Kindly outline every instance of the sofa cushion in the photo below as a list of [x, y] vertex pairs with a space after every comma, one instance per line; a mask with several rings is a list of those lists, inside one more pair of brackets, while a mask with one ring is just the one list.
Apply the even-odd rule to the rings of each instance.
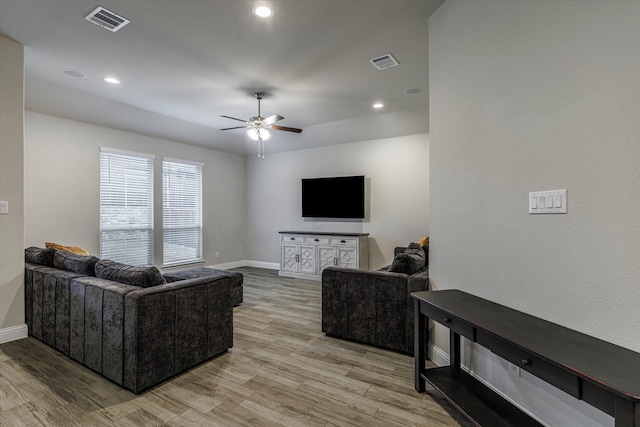
[[42, 265], [46, 266], [53, 267], [54, 263], [54, 259], [55, 249], [51, 248], [39, 248], [33, 246], [25, 249], [25, 262]]
[[54, 259], [54, 267], [65, 270], [83, 274], [91, 276], [95, 276], [94, 267], [99, 260], [97, 257], [89, 255], [88, 256], [78, 255], [67, 251], [55, 250]]
[[388, 270], [388, 271], [393, 272], [405, 273], [410, 275], [415, 273], [425, 267], [426, 263], [426, 259], [424, 250], [419, 244], [412, 242], [407, 247], [404, 253], [397, 254]]
[[95, 266], [96, 277], [129, 285], [144, 287], [151, 287], [167, 283], [158, 269], [154, 266], [133, 266], [124, 264], [110, 260], [99, 260]]

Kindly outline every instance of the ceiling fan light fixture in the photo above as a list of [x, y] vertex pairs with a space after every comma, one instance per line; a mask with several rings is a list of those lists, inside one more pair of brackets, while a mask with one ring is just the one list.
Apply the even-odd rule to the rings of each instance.
[[253, 10], [254, 15], [255, 15], [260, 18], [267, 18], [273, 15], [273, 9], [265, 5], [257, 5]]
[[264, 141], [268, 140], [271, 136], [269, 130], [265, 128], [252, 128], [247, 131], [247, 135], [253, 140], [258, 142], [260, 138]]

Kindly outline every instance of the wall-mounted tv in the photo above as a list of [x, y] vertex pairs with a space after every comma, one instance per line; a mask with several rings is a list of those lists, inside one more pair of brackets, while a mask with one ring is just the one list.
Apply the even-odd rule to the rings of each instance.
[[310, 178], [302, 179], [302, 217], [309, 218], [343, 218], [360, 219], [365, 218], [365, 176], [343, 176], [341, 177], [319, 178]]

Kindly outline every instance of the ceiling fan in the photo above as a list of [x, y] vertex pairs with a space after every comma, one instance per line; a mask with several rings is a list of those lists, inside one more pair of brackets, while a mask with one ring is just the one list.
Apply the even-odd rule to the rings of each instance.
[[302, 129], [276, 125], [272, 124], [285, 118], [277, 114], [265, 118], [261, 116], [260, 103], [264, 96], [264, 92], [258, 92], [254, 94], [258, 102], [258, 112], [257, 116], [251, 118], [247, 121], [233, 117], [224, 115], [220, 115], [222, 117], [243, 122], [246, 125], [220, 129], [221, 130], [228, 130], [246, 128], [250, 128], [247, 132], [248, 136], [259, 143], [259, 147], [258, 157], [265, 159], [264, 158], [264, 141], [270, 138], [270, 130], [275, 130], [299, 133], [301, 133]]

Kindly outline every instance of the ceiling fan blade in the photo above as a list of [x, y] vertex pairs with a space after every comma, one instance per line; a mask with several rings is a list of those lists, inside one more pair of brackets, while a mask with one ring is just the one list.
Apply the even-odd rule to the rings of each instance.
[[295, 128], [289, 127], [280, 126], [276, 125], [271, 125], [270, 128], [274, 130], [285, 131], [299, 133], [303, 132], [302, 131], [302, 129]]
[[240, 126], [227, 128], [219, 129], [223, 131], [225, 130], [242, 129], [252, 127], [251, 125], [246, 125], [248, 126]]
[[263, 120], [263, 123], [268, 124], [268, 125], [284, 119], [285, 118], [277, 114], [270, 116]]
[[234, 120], [240, 121], [245, 123], [249, 123], [245, 120], [244, 120], [232, 117], [231, 116], [221, 115], [221, 117], [222, 117]]

